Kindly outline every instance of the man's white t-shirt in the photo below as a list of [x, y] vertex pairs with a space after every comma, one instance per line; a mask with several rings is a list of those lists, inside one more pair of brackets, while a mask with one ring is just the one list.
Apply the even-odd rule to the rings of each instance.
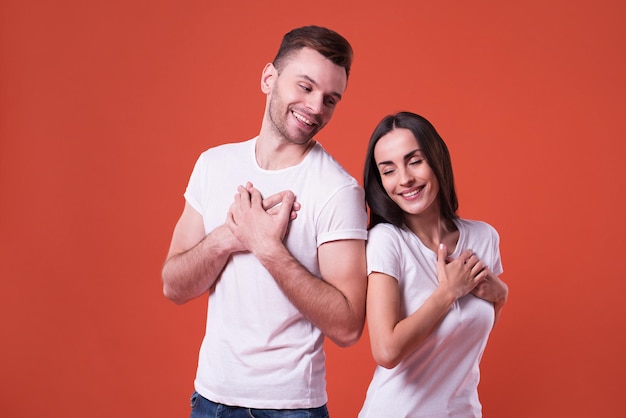
[[[206, 331], [200, 350], [195, 386], [199, 394], [215, 402], [242, 407], [281, 409], [312, 408], [324, 405], [327, 401], [325, 374], [324, 336], [285, 296], [273, 278], [251, 253], [237, 253], [232, 256], [209, 295]], [[285, 243], [291, 254], [314, 275], [320, 277], [316, 248], [327, 242], [346, 239], [367, 240], [367, 218], [363, 189], [317, 142], [299, 165], [279, 170], [263, 170], [255, 160], [255, 138], [244, 142], [223, 145], [204, 151], [196, 163], [185, 194], [186, 201], [203, 216], [206, 234], [223, 224], [238, 187], [250, 181], [266, 197], [283, 190], [292, 190], [301, 206], [296, 219], [291, 221]]]
[[[479, 365], [494, 319], [494, 308], [492, 304], [470, 294], [456, 301], [440, 324], [418, 348], [393, 369], [386, 369], [377, 365], [366, 396], [359, 418], [401, 418], [405, 417], [436, 418], [452, 417], [457, 418], [482, 417], [482, 410], [477, 391], [480, 376]], [[367, 246], [368, 275], [372, 272], [384, 273], [398, 280], [401, 298], [400, 317], [405, 318], [417, 310], [438, 286], [436, 267], [437, 254], [424, 245], [415, 234], [405, 227], [400, 228], [382, 222], [370, 230]], [[503, 273], [499, 249], [499, 236], [494, 228], [484, 222], [458, 219], [455, 221], [460, 233], [458, 243], [451, 257], [456, 259], [465, 249], [470, 249], [497, 275]]]

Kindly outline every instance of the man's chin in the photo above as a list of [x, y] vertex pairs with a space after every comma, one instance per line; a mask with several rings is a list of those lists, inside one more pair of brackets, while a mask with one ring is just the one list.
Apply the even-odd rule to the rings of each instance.
[[297, 145], [304, 145], [308, 144], [312, 139], [313, 141], [314, 134], [305, 134], [307, 135], [292, 136], [289, 141]]

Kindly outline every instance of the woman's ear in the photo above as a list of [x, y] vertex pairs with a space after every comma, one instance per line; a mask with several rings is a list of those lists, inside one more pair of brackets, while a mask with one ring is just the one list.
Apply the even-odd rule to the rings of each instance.
[[261, 89], [263, 93], [267, 94], [270, 92], [277, 75], [277, 71], [272, 63], [268, 63], [264, 68], [262, 73], [261, 82]]

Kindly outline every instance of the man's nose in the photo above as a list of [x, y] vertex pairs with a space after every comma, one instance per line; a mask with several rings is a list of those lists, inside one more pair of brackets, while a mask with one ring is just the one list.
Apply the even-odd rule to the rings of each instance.
[[321, 113], [323, 105], [323, 99], [324, 101], [323, 95], [313, 93], [308, 95], [306, 105], [307, 107], [312, 113], [317, 114]]

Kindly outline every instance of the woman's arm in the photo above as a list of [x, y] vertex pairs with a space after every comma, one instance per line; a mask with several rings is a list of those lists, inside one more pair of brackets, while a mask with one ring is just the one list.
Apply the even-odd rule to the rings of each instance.
[[488, 271], [486, 278], [473, 289], [471, 293], [475, 296], [490, 302], [494, 304], [495, 316], [494, 325], [501, 313], [502, 309], [508, 298], [508, 286], [499, 277]]
[[385, 274], [374, 272], [369, 275], [367, 298], [367, 319], [373, 357], [378, 364], [386, 368], [393, 368], [424, 342], [439, 324], [455, 301], [470, 292], [486, 275], [483, 265], [470, 250], [465, 251], [458, 259], [445, 263], [447, 252], [443, 244], [438, 251], [437, 274], [439, 285], [430, 297], [414, 312], [404, 319], [400, 319], [400, 306], [401, 296], [397, 279]]

